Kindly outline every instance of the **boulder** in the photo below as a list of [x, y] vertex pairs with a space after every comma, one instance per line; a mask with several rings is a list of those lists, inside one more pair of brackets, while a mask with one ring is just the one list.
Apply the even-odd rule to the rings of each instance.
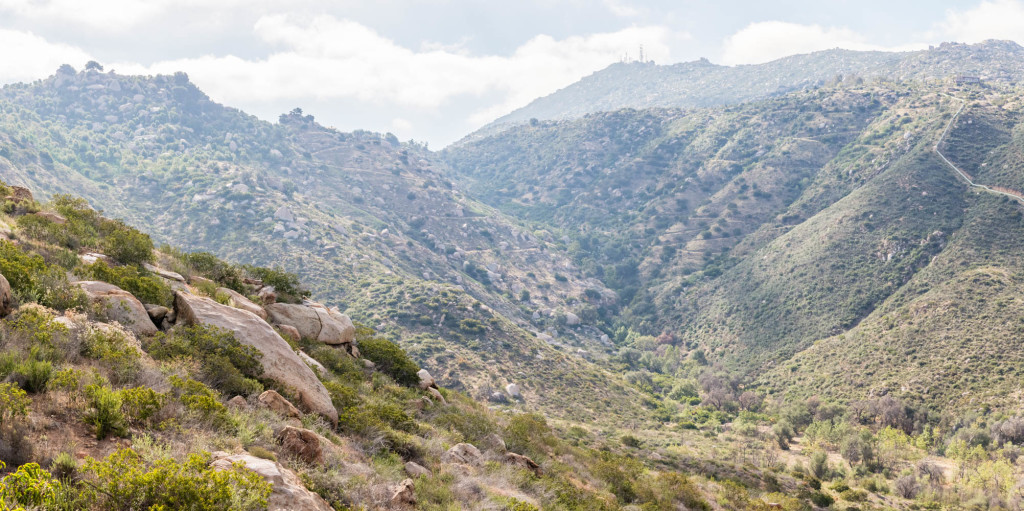
[[255, 473], [272, 485], [272, 492], [268, 500], [268, 511], [333, 511], [332, 507], [318, 495], [308, 490], [295, 473], [285, 468], [277, 462], [260, 458], [247, 454], [228, 455], [222, 452], [216, 452], [211, 466], [218, 470], [230, 470], [233, 464], [240, 463], [247, 469]]
[[97, 281], [80, 281], [75, 283], [84, 291], [94, 305], [100, 306], [108, 319], [120, 323], [138, 336], [155, 334], [158, 330], [149, 315], [143, 304], [131, 294], [114, 285]]
[[275, 391], [271, 389], [264, 392], [258, 397], [258, 402], [275, 412], [286, 417], [301, 418], [301, 413], [292, 403]]
[[473, 445], [466, 443], [459, 443], [451, 448], [441, 456], [441, 461], [445, 463], [458, 463], [475, 466], [481, 462], [482, 458], [481, 452]]
[[301, 338], [311, 339], [316, 340], [320, 336], [321, 325], [319, 317], [315, 311], [310, 308], [303, 305], [293, 304], [275, 303], [267, 305], [265, 309], [268, 314], [270, 321], [276, 324], [287, 325], [295, 328]]
[[226, 295], [228, 298], [228, 305], [233, 307], [251, 312], [266, 321], [267, 317], [267, 313], [262, 307], [254, 303], [243, 295], [228, 288], [220, 287], [215, 290], [218, 295]]
[[515, 453], [509, 452], [505, 454], [505, 462], [533, 472], [538, 477], [542, 476], [543, 472], [538, 464], [528, 457]]
[[295, 327], [289, 325], [279, 324], [275, 324], [274, 326], [286, 340], [290, 340], [294, 343], [298, 343], [301, 339], [301, 335]]
[[509, 383], [511, 384], [506, 385], [505, 389], [509, 396], [515, 399], [519, 400], [523, 399], [519, 385], [514, 383]]
[[0, 273], [0, 317], [5, 317], [11, 313], [13, 309], [13, 294], [9, 283], [5, 277]]
[[323, 343], [331, 345], [345, 344], [352, 343], [355, 338], [355, 328], [350, 318], [336, 310], [319, 307], [313, 307], [318, 315], [321, 323], [321, 330], [317, 339]]
[[151, 320], [156, 324], [160, 324], [170, 311], [167, 307], [162, 306], [153, 304], [144, 304], [144, 307]]
[[413, 478], [418, 477], [428, 477], [431, 475], [431, 471], [423, 466], [411, 461], [409, 461], [404, 465], [404, 469], [407, 474], [408, 475]]
[[566, 318], [566, 325], [571, 326], [576, 326], [581, 323], [581, 319], [575, 314], [571, 312], [567, 312], [565, 316]]
[[376, 366], [376, 364], [368, 359], [363, 359], [363, 364], [364, 368], [369, 369], [374, 369]]
[[407, 478], [400, 483], [395, 489], [390, 500], [391, 505], [396, 507], [409, 506], [416, 506], [416, 501], [414, 492], [415, 484], [412, 479]]
[[448, 405], [444, 397], [436, 387], [429, 387], [427, 390], [431, 395], [434, 399], [443, 405]]
[[272, 304], [276, 302], [277, 298], [276, 289], [272, 286], [265, 286], [258, 291], [258, 297], [264, 305]]
[[323, 462], [323, 453], [319, 435], [312, 431], [306, 429], [289, 426], [285, 426], [276, 436], [277, 440], [285, 450], [289, 452], [305, 462], [311, 464], [318, 464]]
[[425, 369], [420, 369], [417, 373], [419, 380], [419, 388], [424, 390], [431, 387], [436, 387], [436, 383], [434, 379], [429, 372]]
[[244, 397], [239, 395], [240, 396], [235, 396], [229, 400], [228, 399], [227, 406], [231, 407], [244, 410], [249, 408], [248, 402]]
[[333, 423], [337, 422], [337, 412], [334, 408], [329, 393], [314, 373], [291, 348], [289, 344], [275, 332], [271, 326], [253, 313], [220, 304], [210, 299], [180, 292], [175, 292], [175, 306], [179, 323], [194, 324], [199, 322], [235, 332], [237, 340], [258, 349], [262, 355], [261, 360], [264, 370], [264, 376], [290, 388], [298, 395], [300, 403], [308, 409], [325, 417]]
[[507, 449], [506, 444], [502, 438], [495, 433], [491, 433], [482, 439], [482, 444], [485, 449], [498, 452], [506, 452]]
[[509, 401], [507, 396], [503, 393], [499, 391], [493, 391], [488, 396], [488, 400], [491, 402], [501, 404], [507, 403]]
[[146, 270], [159, 276], [166, 279], [184, 283], [186, 279], [181, 275], [175, 272], [163, 269], [147, 263], [144, 263], [143, 266]]

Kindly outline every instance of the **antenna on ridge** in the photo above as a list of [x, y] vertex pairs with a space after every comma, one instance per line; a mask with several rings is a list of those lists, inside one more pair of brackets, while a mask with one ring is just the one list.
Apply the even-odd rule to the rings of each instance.
[[641, 63], [645, 62], [644, 57], [644, 53], [643, 44], [640, 44], [639, 51], [639, 57], [638, 61]]

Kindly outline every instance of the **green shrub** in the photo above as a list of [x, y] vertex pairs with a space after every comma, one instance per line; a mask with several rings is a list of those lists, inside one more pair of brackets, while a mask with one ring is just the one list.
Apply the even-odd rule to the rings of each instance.
[[308, 353], [314, 359], [319, 362], [342, 381], [351, 384], [357, 384], [364, 379], [363, 369], [358, 365], [356, 360], [342, 350], [323, 345], [319, 345]]
[[83, 277], [108, 283], [116, 286], [130, 293], [144, 303], [156, 304], [169, 307], [173, 305], [173, 291], [163, 280], [142, 270], [136, 266], [110, 266], [102, 261], [97, 261], [92, 264], [80, 268], [79, 272]]
[[241, 269], [225, 262], [209, 252], [197, 252], [183, 254], [183, 262], [190, 268], [191, 272], [212, 280], [236, 291], [240, 292], [244, 292], [243, 279], [243, 273]]
[[7, 425], [13, 420], [18, 418], [27, 416], [28, 408], [31, 404], [31, 399], [28, 397], [26, 392], [13, 383], [0, 383], [0, 425]]
[[302, 298], [310, 297], [310, 291], [302, 286], [301, 282], [296, 274], [288, 272], [280, 268], [269, 268], [246, 265], [242, 267], [246, 273], [260, 280], [266, 285], [273, 286], [280, 302], [298, 303]]
[[18, 364], [8, 377], [16, 382], [27, 392], [31, 394], [38, 393], [45, 391], [48, 383], [53, 373], [53, 368], [51, 362], [37, 359], [33, 357]]
[[208, 453], [192, 453], [185, 461], [180, 463], [168, 458], [162, 459], [147, 467], [139, 454], [130, 449], [123, 449], [113, 453], [104, 460], [87, 460], [82, 469], [83, 488], [94, 489], [90, 494], [99, 509], [137, 509], [141, 510], [186, 509], [196, 511], [252, 511], [265, 509], [272, 486], [255, 473], [237, 465], [231, 470], [219, 471], [210, 466], [211, 458]]
[[475, 444], [479, 443], [484, 437], [497, 432], [497, 426], [489, 416], [482, 411], [452, 407], [439, 408], [437, 414], [431, 418], [431, 422], [437, 426], [458, 432], [465, 441]]
[[15, 295], [22, 301], [37, 301], [42, 292], [39, 288], [38, 276], [47, 271], [47, 266], [42, 257], [35, 254], [28, 254], [9, 241], [0, 239], [0, 272], [8, 281]]
[[866, 491], [858, 489], [848, 489], [841, 492], [839, 497], [845, 500], [851, 502], [863, 502], [867, 500], [868, 494]]
[[165, 396], [148, 387], [137, 387], [118, 390], [122, 403], [122, 411], [128, 423], [133, 425], [144, 424], [154, 415], [158, 412], [163, 405]]
[[548, 448], [556, 444], [555, 438], [543, 415], [535, 413], [523, 413], [512, 416], [505, 427], [503, 437], [510, 451], [526, 455], [536, 459], [547, 454]]
[[85, 422], [91, 425], [98, 440], [102, 440], [110, 435], [123, 436], [127, 435], [127, 426], [124, 415], [121, 410], [123, 402], [120, 393], [102, 385], [93, 384], [86, 387], [85, 392], [88, 401], [89, 409], [85, 416]]
[[118, 220], [106, 221], [104, 226], [106, 231], [103, 246], [106, 255], [121, 263], [128, 265], [139, 265], [153, 260], [153, 252], [154, 246], [150, 236], [129, 226]]
[[257, 379], [263, 372], [260, 352], [253, 347], [240, 343], [233, 332], [206, 325], [191, 325], [168, 334], [160, 334], [146, 343], [146, 350], [154, 359], [161, 360], [188, 357], [194, 358], [200, 361], [201, 370], [200, 379], [205, 383], [227, 394], [238, 395], [247, 395], [262, 392], [263, 387]]
[[350, 386], [333, 380], [329, 380], [323, 382], [331, 397], [333, 406], [340, 412], [346, 411], [359, 405], [362, 401], [357, 390]]
[[81, 348], [81, 355], [100, 361], [109, 371], [115, 383], [123, 383], [132, 381], [141, 372], [142, 366], [140, 354], [125, 333], [115, 329], [109, 329], [91, 328], [84, 338]]
[[[40, 467], [37, 463], [28, 463], [19, 467], [17, 471], [7, 475], [0, 481], [0, 510], [19, 510], [27, 506], [31, 509], [38, 508], [49, 509], [56, 503], [57, 491], [60, 484], [52, 479], [51, 475]], [[0, 462], [0, 468], [4, 468], [4, 464]]]
[[227, 407], [219, 401], [216, 392], [201, 382], [189, 378], [185, 379], [175, 376], [170, 376], [172, 391], [186, 409], [202, 420], [208, 421], [216, 427], [227, 430], [234, 429], [235, 424], [228, 413]]
[[810, 498], [811, 502], [816, 506], [821, 507], [830, 507], [834, 502], [834, 498], [826, 494], [819, 491], [815, 491], [811, 493]]
[[275, 453], [267, 449], [257, 445], [253, 445], [248, 447], [249, 454], [258, 458], [264, 459], [272, 461], [277, 461], [277, 457]]
[[[420, 368], [416, 363], [409, 358], [405, 351], [395, 344], [385, 339], [371, 337], [373, 331], [366, 333], [364, 328], [359, 328], [357, 332], [358, 345], [362, 356], [374, 362], [378, 370], [389, 376], [400, 384], [408, 386], [418, 385], [419, 379], [417, 373]], [[359, 336], [361, 330], [365, 332]]]

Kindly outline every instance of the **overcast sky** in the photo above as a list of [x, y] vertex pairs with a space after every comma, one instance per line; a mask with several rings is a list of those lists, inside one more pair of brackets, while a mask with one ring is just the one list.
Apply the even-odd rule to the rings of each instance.
[[642, 43], [649, 58], [664, 64], [707, 58], [716, 63], [732, 65], [764, 62], [791, 54], [838, 47], [853, 49], [915, 49], [945, 41], [974, 42], [992, 38], [1011, 39], [1024, 44], [1024, 0], [953, 1], [848, 0], [676, 0], [654, 1], [610, 0], [286, 0], [0, 0], [0, 84], [48, 77], [62, 62], [78, 67], [93, 59], [120, 73], [156, 74], [183, 71], [214, 100], [271, 120], [294, 107], [301, 107], [323, 124], [344, 130], [369, 129], [427, 142], [436, 150], [499, 116], [616, 62], [626, 53], [635, 58]]

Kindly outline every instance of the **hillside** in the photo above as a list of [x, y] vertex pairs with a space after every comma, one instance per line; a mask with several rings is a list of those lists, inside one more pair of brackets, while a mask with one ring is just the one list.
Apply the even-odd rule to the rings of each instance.
[[[617, 377], [586, 360], [606, 356], [601, 332], [565, 319], [581, 313], [581, 307], [616, 309], [618, 298], [597, 280], [584, 278], [552, 247], [560, 243], [550, 233], [534, 230], [460, 193], [441, 170], [441, 163], [422, 147], [400, 143], [392, 136], [366, 132], [342, 133], [323, 127], [297, 109], [273, 124], [212, 102], [183, 75], [138, 77], [63, 68], [53, 76], [36, 83], [6, 86], [0, 95], [0, 173], [13, 184], [29, 186], [45, 196], [55, 193], [79, 194], [109, 214], [151, 231], [157, 241], [197, 251], [205, 250], [239, 262], [275, 266], [299, 273], [310, 285], [314, 297], [399, 341], [446, 386], [467, 389], [482, 399], [514, 382], [522, 387], [528, 409], [538, 407], [566, 419], [585, 420], [606, 417], [606, 406], [616, 410], [615, 417], [642, 421], [647, 413], [636, 393]], [[601, 403], [587, 397], [600, 393], [607, 399]]]
[[860, 80], [919, 81], [946, 80], [958, 74], [976, 76], [988, 81], [1017, 82], [1024, 78], [1024, 68], [1019, 63], [1024, 49], [1011, 41], [987, 41], [973, 45], [948, 43], [926, 50], [902, 52], [857, 51], [835, 49], [787, 57], [763, 64], [731, 66], [715, 65], [706, 60], [668, 65], [635, 62], [614, 64], [552, 94], [535, 100], [528, 105], [498, 119], [466, 139], [471, 140], [532, 120], [559, 120], [576, 118], [592, 113], [630, 108], [689, 108], [736, 104], [818, 87], [839, 80]]
[[[1021, 370], [1020, 362], [1007, 358], [998, 376], [985, 369], [990, 360], [977, 355], [1003, 342], [1014, 328], [977, 330], [993, 311], [985, 308], [967, 309], [968, 318], [936, 312], [929, 329], [904, 321], [926, 296], [970, 293], [962, 269], [982, 267], [1014, 276], [1021, 268], [1011, 254], [1018, 238], [1006, 232], [986, 244], [976, 237], [995, 235], [979, 219], [993, 216], [990, 194], [979, 198], [931, 149], [960, 105], [953, 95], [968, 100], [942, 145], [944, 152], [979, 183], [998, 188], [1019, 187], [1016, 143], [1019, 90], [993, 86], [958, 91], [943, 86], [846, 84], [733, 107], [687, 111], [654, 109], [588, 115], [582, 119], [523, 126], [445, 151], [445, 157], [473, 194], [503, 210], [569, 236], [574, 261], [588, 274], [602, 279], [624, 299], [623, 315], [604, 319], [619, 346], [636, 346], [637, 335], [668, 335], [680, 349], [668, 355], [657, 344], [647, 368], [670, 376], [676, 363], [699, 354], [754, 382], [766, 382], [771, 394], [832, 397], [845, 402], [877, 395], [878, 388], [948, 414], [980, 402], [1014, 408], [1012, 401], [979, 398], [987, 392], [1015, 392], [1020, 383], [1003, 375]], [[903, 343], [937, 343], [935, 357], [918, 361], [921, 374], [928, 374], [929, 393], [898, 388], [877, 371], [910, 377], [900, 364], [883, 364], [882, 352], [848, 348], [855, 338], [895, 348]], [[978, 390], [959, 401], [944, 394], [961, 388], [960, 373], [940, 370], [952, 359], [962, 359]], [[875, 368], [850, 380], [816, 368], [829, 366], [840, 372], [850, 366], [826, 362], [835, 359]], [[1011, 227], [1020, 217], [1019, 206], [1012, 202], [991, 220]], [[889, 338], [877, 332], [882, 316], [889, 335], [909, 329], [920, 332], [915, 340]], [[950, 340], [958, 336], [978, 342], [959, 345]]]

